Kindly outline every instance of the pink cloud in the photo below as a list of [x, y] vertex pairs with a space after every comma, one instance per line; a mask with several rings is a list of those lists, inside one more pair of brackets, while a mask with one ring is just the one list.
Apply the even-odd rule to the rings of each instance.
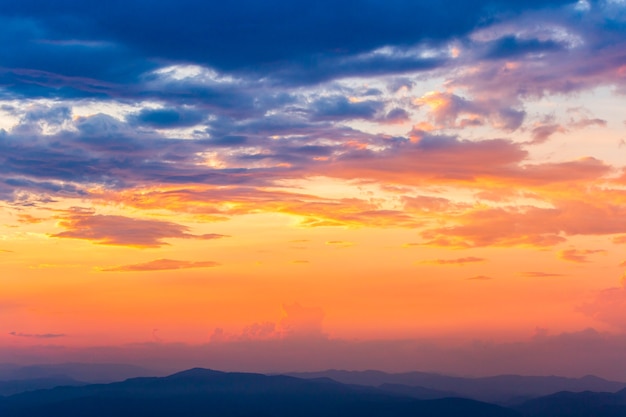
[[117, 215], [96, 215], [86, 211], [76, 209], [61, 217], [59, 224], [67, 230], [50, 236], [61, 238], [69, 238], [89, 240], [97, 244], [142, 247], [158, 247], [168, 244], [163, 240], [169, 238], [194, 239], [208, 240], [225, 237], [224, 235], [212, 234], [195, 235], [188, 232], [188, 227], [171, 222], [131, 218]]
[[621, 279], [621, 285], [618, 287], [609, 288], [599, 291], [587, 302], [578, 307], [579, 311], [597, 320], [614, 326], [622, 330], [626, 330], [626, 316], [624, 313], [626, 310], [626, 273], [624, 273]]
[[483, 281], [492, 280], [493, 278], [488, 276], [482, 275], [478, 275], [476, 276], [475, 276], [467, 278], [467, 280]]
[[559, 252], [559, 258], [567, 261], [579, 263], [584, 263], [589, 262], [588, 257], [590, 255], [604, 253], [607, 251], [603, 250], [587, 250], [567, 249]]

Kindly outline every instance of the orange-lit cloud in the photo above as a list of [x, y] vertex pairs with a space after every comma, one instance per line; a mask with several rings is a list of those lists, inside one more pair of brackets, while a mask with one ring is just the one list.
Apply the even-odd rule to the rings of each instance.
[[568, 249], [559, 252], [559, 258], [567, 261], [579, 263], [585, 263], [589, 262], [588, 257], [594, 254], [606, 253], [606, 250], [586, 250]]
[[626, 235], [621, 235], [623, 236], [617, 236], [613, 238], [613, 243], [618, 244], [626, 244]]
[[241, 333], [230, 333], [225, 331], [221, 328], [215, 328], [209, 340], [213, 343], [227, 343], [245, 341], [257, 341], [280, 340], [294, 341], [297, 340], [327, 340], [327, 337], [322, 328], [322, 324], [324, 317], [324, 313], [321, 308], [313, 307], [305, 307], [297, 303], [292, 304], [286, 304], [282, 306], [282, 317], [277, 323], [269, 321], [261, 322], [256, 322], [250, 325], [244, 327]]
[[475, 276], [467, 278], [467, 280], [472, 280], [481, 281], [492, 280], [493, 278], [489, 276], [482, 275], [479, 275]]
[[150, 262], [102, 268], [100, 270], [107, 272], [129, 272], [150, 271], [173, 270], [184, 269], [205, 268], [219, 266], [219, 263], [210, 261], [188, 261], [165, 259], [159, 259]]
[[16, 216], [18, 217], [18, 221], [19, 223], [28, 224], [36, 224], [45, 221], [45, 219], [43, 218], [33, 216], [29, 214], [24, 213], [20, 213]]
[[43, 333], [39, 334], [25, 333], [12, 331], [8, 333], [9, 335], [17, 337], [29, 338], [42, 339], [49, 339], [65, 337], [67, 335], [60, 333]]
[[298, 303], [288, 305], [286, 304], [282, 306], [283, 310], [283, 316], [279, 325], [280, 332], [286, 337], [291, 338], [300, 338], [323, 337], [322, 324], [325, 315], [323, 309], [316, 307], [306, 307], [302, 306]]
[[330, 241], [326, 241], [325, 244], [329, 246], [340, 247], [347, 247], [352, 246], [355, 244], [352, 242], [336, 240], [332, 240]]
[[469, 263], [479, 263], [487, 261], [485, 258], [473, 257], [461, 257], [463, 258], [447, 259], [443, 259], [425, 260], [420, 263], [425, 263], [441, 265], [463, 265]]
[[195, 235], [188, 232], [189, 228], [172, 222], [153, 220], [139, 219], [115, 215], [99, 215], [76, 210], [60, 217], [59, 225], [67, 230], [63, 232], [52, 234], [52, 237], [90, 240], [97, 244], [142, 247], [156, 247], [167, 245], [164, 239], [173, 238], [210, 240], [225, 237], [219, 234], [211, 234]]
[[526, 272], [521, 272], [520, 275], [526, 277], [535, 277], [539, 278], [544, 277], [556, 277], [563, 276], [563, 274], [556, 273], [552, 273], [537, 271], [528, 271]]
[[597, 292], [591, 300], [579, 306], [578, 310], [597, 320], [604, 322], [626, 331], [626, 315], [623, 314], [626, 309], [626, 272], [622, 277], [619, 287], [608, 288]]
[[603, 200], [586, 202], [571, 200], [554, 201], [555, 208], [522, 207], [500, 208], [477, 208], [449, 218], [449, 225], [427, 229], [421, 233], [427, 244], [434, 246], [465, 247], [494, 246], [552, 246], [566, 241], [566, 236], [578, 235], [616, 234], [626, 232], [626, 223], [622, 220], [626, 213], [626, 206], [616, 205]]

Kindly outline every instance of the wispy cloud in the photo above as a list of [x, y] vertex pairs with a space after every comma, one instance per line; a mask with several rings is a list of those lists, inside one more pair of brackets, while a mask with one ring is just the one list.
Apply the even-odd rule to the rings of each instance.
[[66, 337], [66, 335], [61, 333], [45, 333], [39, 334], [25, 333], [12, 331], [8, 333], [9, 335], [17, 337], [29, 338], [48, 339]]
[[60, 217], [59, 225], [68, 230], [50, 235], [59, 238], [68, 238], [90, 240], [97, 244], [142, 247], [158, 247], [168, 244], [163, 240], [170, 238], [208, 240], [222, 238], [226, 235], [214, 234], [195, 235], [188, 232], [188, 227], [171, 222], [164, 221], [132, 218], [114, 215], [99, 215], [77, 210]]
[[478, 276], [473, 276], [466, 279], [468, 280], [483, 281], [492, 280], [493, 278], [489, 276], [481, 275], [476, 275]]
[[549, 277], [558, 277], [563, 276], [563, 274], [557, 273], [553, 273], [537, 271], [528, 271], [526, 272], [521, 272], [520, 275], [526, 277], [534, 277], [538, 278]]
[[100, 268], [101, 271], [108, 272], [137, 272], [154, 271], [171, 270], [190, 269], [215, 267], [220, 265], [219, 263], [211, 261], [189, 261], [166, 259], [159, 259], [152, 261], [142, 263]]
[[584, 250], [572, 249], [568, 249], [559, 252], [559, 258], [567, 261], [579, 263], [585, 263], [589, 262], [588, 256], [596, 254], [605, 254], [607, 250]]
[[461, 257], [463, 258], [446, 259], [442, 259], [426, 260], [419, 262], [422, 263], [430, 264], [445, 265], [462, 265], [470, 263], [479, 263], [487, 261], [485, 258], [475, 257]]

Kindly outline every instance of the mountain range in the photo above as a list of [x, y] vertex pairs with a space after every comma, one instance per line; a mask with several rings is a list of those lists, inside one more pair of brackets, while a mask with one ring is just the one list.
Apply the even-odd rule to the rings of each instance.
[[518, 417], [520, 413], [500, 406], [463, 398], [450, 398], [434, 400], [417, 400], [413, 398], [389, 393], [370, 387], [347, 385], [325, 378], [309, 380], [282, 375], [269, 375], [244, 373], [227, 373], [197, 368], [164, 377], [148, 377], [128, 379], [122, 382], [71, 387], [58, 387], [53, 389], [32, 391], [0, 398], [0, 414], [4, 417], [42, 417], [47, 416], [80, 417], [127, 417], [164, 417], [168, 416], [187, 417], [197, 416], [250, 417], [326, 416], [330, 417], [351, 416], [372, 417], [377, 416], [400, 417], [418, 416], [481, 417]]
[[329, 378], [342, 383], [377, 387], [382, 390], [410, 396], [421, 399], [441, 398], [454, 396], [507, 405], [516, 405], [533, 398], [550, 395], [562, 391], [581, 392], [585, 391], [604, 392], [614, 392], [626, 388], [626, 383], [606, 380], [595, 376], [587, 376], [580, 378], [569, 378], [554, 376], [533, 376], [505, 375], [477, 378], [456, 377], [432, 373], [418, 372], [398, 373], [392, 374], [379, 371], [357, 371], [330, 370], [319, 372], [297, 373], [289, 373], [289, 375], [302, 378]]

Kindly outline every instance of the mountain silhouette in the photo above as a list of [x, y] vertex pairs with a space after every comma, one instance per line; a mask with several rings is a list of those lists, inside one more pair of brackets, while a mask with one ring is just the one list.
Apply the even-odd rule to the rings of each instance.
[[51, 377], [27, 379], [23, 379], [4, 381], [0, 381], [0, 395], [6, 396], [28, 391], [54, 388], [60, 386], [74, 386], [85, 385], [85, 383], [63, 376], [57, 376], [55, 377]]
[[587, 376], [580, 378], [569, 378], [553, 376], [534, 376], [504, 375], [489, 377], [471, 378], [455, 377], [432, 373], [414, 372], [391, 374], [379, 371], [355, 371], [329, 370], [327, 371], [303, 373], [292, 373], [288, 375], [304, 378], [330, 378], [342, 383], [372, 386], [422, 399], [455, 396], [508, 405], [519, 404], [529, 399], [548, 395], [563, 391], [584, 392], [582, 391], [614, 392], [626, 388], [626, 383], [605, 380], [594, 376]]
[[23, 366], [4, 364], [0, 364], [0, 381], [6, 381], [29, 380], [51, 378], [63, 378], [70, 379], [87, 383], [105, 383], [119, 381], [134, 377], [147, 376], [158, 376], [163, 374], [137, 366], [125, 364], [81, 363], [61, 363], [59, 364], [42, 364]]
[[626, 417], [626, 389], [615, 393], [605, 392], [593, 392], [587, 391], [579, 393], [567, 392], [560, 392], [552, 395], [534, 399], [526, 402], [516, 408], [523, 416], [530, 417]]
[[121, 382], [73, 387], [58, 387], [53, 389], [28, 392], [0, 398], [0, 414], [4, 417], [35, 417], [52, 416], [75, 417], [83, 416], [96, 417], [114, 416], [119, 417], [171, 417], [211, 416], [230, 417], [311, 417], [316, 416], [343, 417], [348, 416], [371, 417], [377, 416], [398, 417], [432, 416], [443, 417], [520, 417], [517, 412], [503, 407], [467, 399], [453, 398], [421, 401], [405, 396], [387, 393], [372, 387], [357, 387], [346, 385], [327, 379], [308, 380], [282, 375], [268, 375], [245, 373], [228, 373], [196, 368], [165, 377], [135, 378]]

